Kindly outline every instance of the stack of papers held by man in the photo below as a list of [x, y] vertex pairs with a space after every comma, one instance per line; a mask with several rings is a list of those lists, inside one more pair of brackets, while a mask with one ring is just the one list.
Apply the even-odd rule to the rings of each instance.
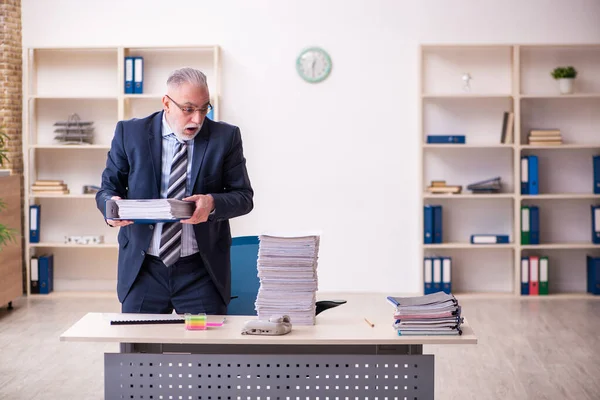
[[410, 297], [394, 297], [390, 296], [386, 299], [395, 307], [394, 316], [394, 322], [393, 326], [401, 336], [412, 335], [458, 335], [462, 334], [461, 325], [463, 321], [461, 314], [461, 308], [453, 295], [441, 291], [435, 293], [422, 296]]
[[125, 200], [111, 200], [107, 201], [107, 218], [130, 220], [165, 221], [187, 219], [191, 217], [195, 209], [195, 203], [190, 201], [185, 201], [177, 199], [141, 199], [135, 200], [127, 199]]
[[318, 288], [317, 263], [320, 237], [316, 235], [297, 237], [289, 237], [261, 235], [260, 240], [258, 258], [258, 276], [260, 280], [260, 286], [255, 306], [259, 319], [267, 319], [275, 315], [289, 315], [292, 325], [311, 325], [315, 324], [316, 306], [316, 292]]

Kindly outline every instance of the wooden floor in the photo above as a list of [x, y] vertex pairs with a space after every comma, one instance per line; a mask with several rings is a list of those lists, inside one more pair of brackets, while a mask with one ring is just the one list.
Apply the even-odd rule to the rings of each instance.
[[[463, 313], [478, 336], [479, 344], [471, 346], [424, 346], [424, 352], [436, 354], [436, 399], [476, 399], [480, 400], [503, 399], [559, 399], [600, 400], [600, 298], [568, 299], [524, 299], [510, 298], [484, 299], [458, 297], [463, 306]], [[103, 352], [118, 352], [115, 344], [72, 343], [59, 342], [58, 336], [87, 312], [119, 312], [119, 303], [113, 297], [95, 298], [62, 296], [43, 298], [18, 299], [14, 310], [0, 309], [0, 400], [74, 399], [81, 400], [103, 399]]]

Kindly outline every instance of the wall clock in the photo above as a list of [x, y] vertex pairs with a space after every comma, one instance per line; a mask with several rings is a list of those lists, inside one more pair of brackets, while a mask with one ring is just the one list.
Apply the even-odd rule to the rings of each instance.
[[317, 83], [326, 79], [330, 74], [332, 67], [331, 59], [326, 51], [318, 47], [310, 47], [302, 51], [297, 58], [296, 63], [296, 69], [301, 78], [310, 83]]

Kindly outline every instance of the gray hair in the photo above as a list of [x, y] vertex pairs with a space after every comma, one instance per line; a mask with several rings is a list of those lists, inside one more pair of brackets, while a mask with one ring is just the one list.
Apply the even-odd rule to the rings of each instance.
[[176, 87], [181, 85], [185, 83], [189, 83], [199, 87], [204, 87], [208, 88], [206, 75], [200, 71], [196, 69], [188, 67], [184, 67], [176, 70], [171, 73], [167, 80], [167, 87]]

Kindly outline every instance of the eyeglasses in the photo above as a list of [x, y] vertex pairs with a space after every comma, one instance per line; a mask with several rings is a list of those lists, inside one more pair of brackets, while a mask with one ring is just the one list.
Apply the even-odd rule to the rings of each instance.
[[210, 103], [210, 101], [205, 107], [199, 108], [197, 107], [183, 106], [174, 101], [170, 96], [166, 95], [165, 96], [170, 100], [182, 111], [184, 115], [189, 115], [187, 116], [194, 114], [199, 111], [201, 115], [205, 115], [213, 109], [213, 107]]

